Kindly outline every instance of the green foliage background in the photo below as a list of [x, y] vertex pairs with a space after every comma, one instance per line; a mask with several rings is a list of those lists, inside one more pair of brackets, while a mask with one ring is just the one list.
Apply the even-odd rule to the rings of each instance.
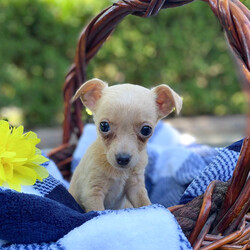
[[[238, 113], [243, 113], [245, 109], [245, 101], [240, 89], [234, 64], [228, 50], [222, 30], [216, 18], [206, 3], [197, 1], [191, 4], [173, 9], [162, 10], [158, 16], [146, 19], [128, 15], [118, 26], [114, 33], [91, 62], [88, 69], [88, 78], [98, 77], [112, 84], [124, 82], [139, 84], [148, 87], [166, 82], [184, 97], [183, 115], [198, 115], [205, 114], [222, 115]], [[83, 27], [104, 8], [112, 4], [112, 0], [73, 0], [0, 0], [0, 108], [8, 106], [16, 106], [23, 109], [25, 116], [25, 123], [29, 125], [51, 125], [61, 121], [63, 112], [62, 87], [65, 76], [73, 60], [78, 37]]]

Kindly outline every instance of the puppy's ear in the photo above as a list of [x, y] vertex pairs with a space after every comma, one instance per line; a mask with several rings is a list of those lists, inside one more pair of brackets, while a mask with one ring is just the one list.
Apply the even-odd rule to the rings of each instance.
[[155, 95], [155, 99], [158, 110], [158, 115], [160, 119], [168, 115], [173, 111], [176, 110], [176, 111], [178, 115], [182, 107], [182, 98], [174, 91], [168, 86], [166, 85], [160, 85], [152, 89]]
[[95, 78], [88, 81], [81, 85], [72, 99], [71, 102], [73, 102], [78, 98], [80, 97], [81, 100], [84, 105], [92, 111], [95, 111], [96, 104], [97, 100], [101, 98], [103, 89], [107, 87], [108, 86], [108, 84], [99, 79]]

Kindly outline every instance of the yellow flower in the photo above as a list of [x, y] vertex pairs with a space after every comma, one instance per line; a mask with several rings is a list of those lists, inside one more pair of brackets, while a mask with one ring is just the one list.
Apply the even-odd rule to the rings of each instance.
[[9, 187], [17, 191], [21, 192], [21, 185], [34, 185], [37, 179], [41, 181], [49, 176], [47, 169], [39, 165], [49, 160], [41, 155], [41, 151], [35, 146], [41, 141], [34, 132], [30, 132], [23, 134], [23, 125], [16, 128], [10, 128], [9, 123], [3, 120], [0, 120], [0, 186], [8, 184]]

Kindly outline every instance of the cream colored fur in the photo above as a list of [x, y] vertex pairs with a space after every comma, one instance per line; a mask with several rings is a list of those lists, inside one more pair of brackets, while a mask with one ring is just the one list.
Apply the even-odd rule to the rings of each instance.
[[[150, 126], [153, 130], [159, 119], [165, 117], [175, 109], [178, 114], [182, 106], [182, 99], [170, 88], [166, 85], [161, 85], [150, 90], [140, 86], [129, 84], [124, 84], [108, 87], [108, 85], [99, 79], [92, 79], [82, 85], [74, 96], [73, 101], [80, 97], [84, 105], [90, 109], [93, 113], [98, 135], [97, 140], [90, 146], [74, 172], [70, 185], [69, 191], [80, 205], [85, 211], [111, 209], [121, 209], [125, 207], [125, 203], [130, 204], [134, 207], [148, 206], [150, 203], [144, 183], [144, 171], [148, 161], [146, 149], [146, 144], [150, 136], [144, 137], [140, 132], [143, 126]], [[121, 153], [125, 153], [131, 156], [129, 163], [124, 166], [119, 165], [116, 156]], [[110, 126], [110, 130], [106, 133], [102, 132], [99, 128], [101, 122], [108, 122]]]

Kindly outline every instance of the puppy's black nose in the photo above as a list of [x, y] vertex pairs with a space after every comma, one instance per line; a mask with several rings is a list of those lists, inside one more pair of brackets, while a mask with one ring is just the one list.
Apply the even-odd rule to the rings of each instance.
[[120, 153], [122, 154], [116, 154], [116, 159], [117, 163], [121, 166], [126, 166], [130, 161], [131, 157], [130, 155], [125, 153]]

